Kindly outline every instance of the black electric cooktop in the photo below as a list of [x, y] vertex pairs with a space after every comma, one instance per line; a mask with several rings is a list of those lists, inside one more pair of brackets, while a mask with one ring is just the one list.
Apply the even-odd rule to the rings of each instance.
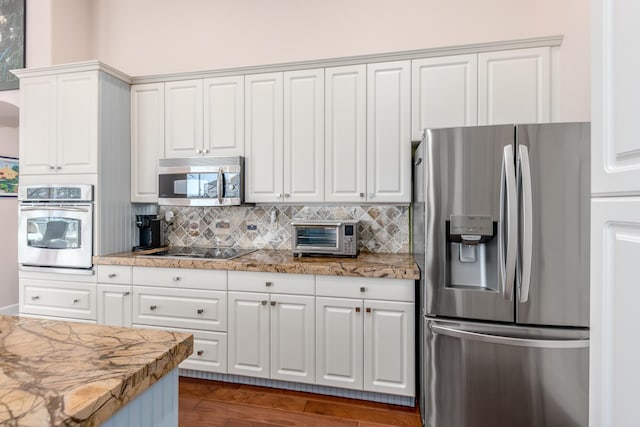
[[171, 247], [169, 249], [149, 254], [142, 255], [140, 256], [153, 257], [178, 257], [185, 258], [208, 259], [229, 260], [255, 251], [258, 249], [246, 249], [230, 247]]

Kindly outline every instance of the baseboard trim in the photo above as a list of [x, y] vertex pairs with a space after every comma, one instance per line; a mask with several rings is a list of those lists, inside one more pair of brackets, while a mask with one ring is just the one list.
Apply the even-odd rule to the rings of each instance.
[[6, 307], [0, 307], [0, 315], [17, 316], [19, 313], [19, 308], [18, 304], [13, 304], [15, 305], [4, 306]]

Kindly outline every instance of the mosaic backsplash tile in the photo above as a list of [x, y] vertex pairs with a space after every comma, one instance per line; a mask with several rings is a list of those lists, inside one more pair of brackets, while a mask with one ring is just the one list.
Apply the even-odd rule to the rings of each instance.
[[295, 219], [359, 219], [360, 250], [377, 253], [409, 253], [409, 206], [374, 205], [360, 206], [318, 206], [258, 205], [260, 206], [216, 207], [192, 207], [158, 206], [158, 213], [162, 218], [169, 209], [174, 213], [173, 223], [168, 226], [167, 235], [171, 245], [180, 246], [236, 246], [244, 248], [256, 248], [286, 250], [292, 249], [291, 232], [289, 223]]

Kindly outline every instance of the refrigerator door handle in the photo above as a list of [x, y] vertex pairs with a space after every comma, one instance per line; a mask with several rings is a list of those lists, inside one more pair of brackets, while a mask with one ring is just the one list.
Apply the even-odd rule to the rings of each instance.
[[531, 273], [532, 257], [533, 223], [532, 215], [533, 207], [532, 184], [528, 148], [521, 144], [518, 149], [518, 169], [520, 181], [522, 206], [521, 218], [522, 236], [521, 246], [520, 275], [520, 293], [519, 302], [524, 303], [528, 301], [529, 295]]
[[494, 344], [507, 345], [522, 347], [537, 348], [551, 348], [560, 349], [583, 348], [589, 347], [590, 339], [564, 340], [549, 340], [527, 339], [486, 334], [437, 325], [436, 323], [431, 323], [430, 328], [435, 334], [439, 334], [457, 338]]
[[506, 145], [503, 150], [501, 178], [500, 203], [500, 219], [501, 235], [498, 241], [499, 251], [500, 275], [503, 295], [506, 300], [512, 300], [515, 279], [517, 231], [517, 203], [514, 154], [512, 145]]

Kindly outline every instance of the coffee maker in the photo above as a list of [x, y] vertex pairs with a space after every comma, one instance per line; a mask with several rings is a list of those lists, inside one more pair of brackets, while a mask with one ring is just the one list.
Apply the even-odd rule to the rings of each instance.
[[160, 247], [165, 245], [164, 231], [164, 227], [160, 220], [154, 215], [136, 215], [136, 225], [139, 231], [139, 245], [133, 247], [133, 251], [138, 251]]

